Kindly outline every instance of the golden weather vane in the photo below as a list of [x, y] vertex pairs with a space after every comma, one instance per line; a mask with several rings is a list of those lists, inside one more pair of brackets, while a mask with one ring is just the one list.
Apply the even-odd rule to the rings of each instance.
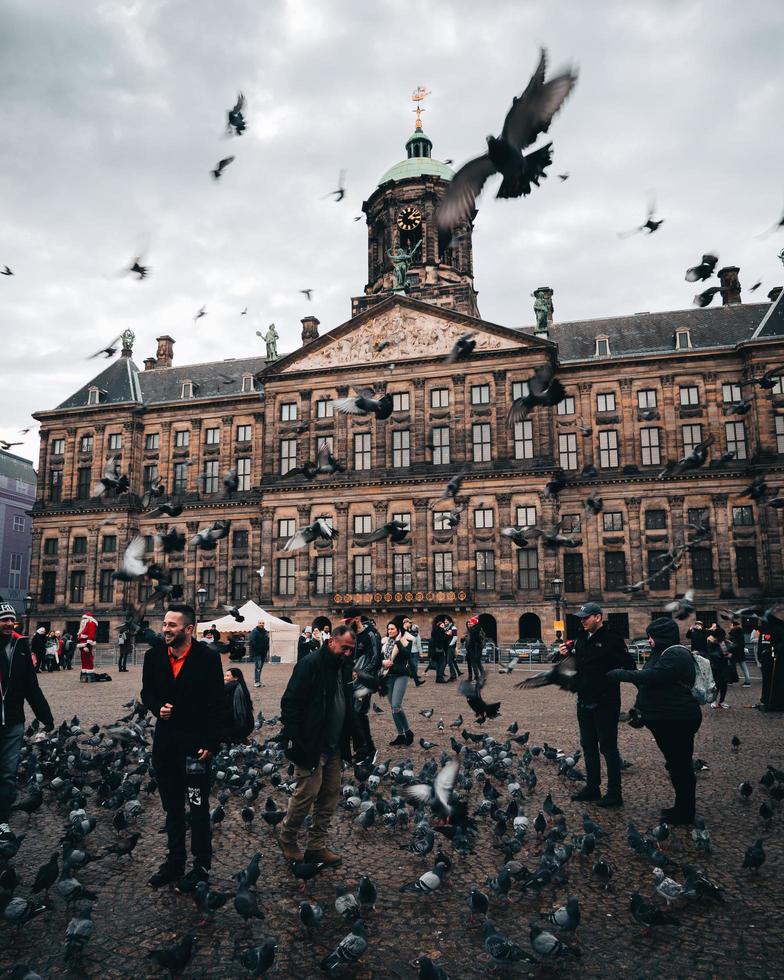
[[411, 99], [416, 105], [414, 111], [416, 112], [415, 131], [422, 131], [421, 112], [426, 110], [422, 109], [419, 104], [431, 93], [425, 87], [421, 85], [416, 88], [412, 94]]

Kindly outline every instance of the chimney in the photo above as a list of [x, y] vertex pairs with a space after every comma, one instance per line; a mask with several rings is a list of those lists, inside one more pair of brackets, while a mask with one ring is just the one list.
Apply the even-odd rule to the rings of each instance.
[[721, 293], [723, 305], [733, 305], [741, 303], [741, 285], [738, 277], [739, 267], [728, 266], [719, 270], [718, 275], [721, 285]]
[[172, 366], [173, 358], [173, 346], [175, 342], [173, 338], [167, 335], [156, 338], [157, 342], [156, 366], [167, 368]]
[[553, 295], [553, 290], [550, 286], [536, 288], [532, 294], [534, 301], [534, 309], [536, 320], [534, 331], [535, 336], [540, 336], [547, 337], [549, 329], [553, 322], [553, 316], [554, 308], [552, 299]]
[[147, 371], [153, 370], [156, 368], [157, 364], [156, 358], [152, 357], [147, 357], [149, 358], [144, 359], [144, 370]]
[[304, 317], [301, 321], [302, 325], [302, 343], [303, 347], [319, 338], [318, 328], [320, 321], [313, 315]]

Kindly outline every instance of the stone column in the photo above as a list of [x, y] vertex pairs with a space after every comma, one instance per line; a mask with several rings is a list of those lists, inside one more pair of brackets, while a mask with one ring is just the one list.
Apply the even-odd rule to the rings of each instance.
[[85, 571], [85, 608], [91, 608], [97, 605], [98, 599], [97, 577], [99, 528], [97, 526], [88, 528], [87, 537], [87, 560], [84, 567]]
[[645, 562], [642, 547], [642, 540], [640, 518], [641, 497], [630, 497], [626, 498], [628, 526], [629, 556], [629, 585], [645, 578]]
[[265, 476], [274, 472], [270, 459], [266, 459], [264, 452], [264, 412], [257, 412], [252, 415], [254, 420], [252, 468], [251, 486], [256, 487], [260, 486]]
[[349, 544], [348, 513], [350, 504], [344, 500], [335, 502], [335, 507], [337, 515], [337, 524], [338, 536], [333, 555], [333, 592], [340, 592], [353, 591], [353, 584], [349, 580], [348, 560]]
[[497, 493], [496, 497], [495, 530], [497, 535], [495, 550], [498, 561], [498, 578], [497, 591], [501, 600], [509, 600], [514, 597], [515, 587], [514, 574], [515, 548], [510, 538], [500, 536], [499, 531], [500, 527], [507, 524], [512, 493]]
[[[372, 585], [374, 590], [383, 592], [387, 590], [392, 590], [392, 550], [391, 542], [387, 539], [379, 542], [374, 542], [371, 546]], [[374, 513], [374, 528], [376, 529], [387, 521], [387, 501], [373, 503]]]
[[680, 457], [680, 431], [678, 409], [675, 403], [674, 374], [661, 375], [661, 399], [662, 403], [660, 407], [661, 427], [661, 434], [665, 442], [661, 447], [662, 461], [669, 459], [676, 460]]
[[274, 511], [273, 507], [262, 507], [260, 513], [261, 520], [258, 549], [254, 549], [255, 560], [259, 560], [256, 568], [264, 566], [264, 576], [259, 578], [259, 593], [260, 601], [263, 606], [268, 606], [272, 604], [273, 586], [275, 571], [273, 555], [274, 541], [274, 530], [273, 525]]
[[718, 573], [720, 597], [734, 595], [730, 549], [732, 544], [729, 531], [728, 512], [728, 494], [712, 494], [711, 498], [714, 507], [715, 523], [715, 543], [714, 554], [718, 560]]
[[[578, 455], [578, 470], [589, 464], [595, 465], [598, 457], [598, 436], [596, 428], [590, 438], [583, 438], [577, 427], [576, 432]], [[580, 382], [577, 386], [579, 394], [576, 405], [577, 411], [577, 418], [583, 418], [588, 424], [588, 420], [593, 420], [595, 414], [591, 400], [592, 384], [588, 382]], [[558, 450], [556, 445], [556, 459]]]
[[[670, 534], [669, 538], [670, 548], [688, 539], [686, 517], [685, 495], [676, 494], [666, 498], [670, 506]], [[689, 556], [685, 553], [681, 560], [680, 567], [670, 574], [671, 592], [683, 594], [690, 586], [691, 571]], [[675, 534], [678, 528], [682, 529], [682, 534]]]
[[[296, 560], [295, 595], [293, 599], [287, 599], [287, 603], [298, 604], [309, 604], [308, 576], [310, 568], [310, 546], [300, 549], [292, 555]], [[311, 504], [297, 504], [298, 527], [307, 526], [311, 521]], [[315, 561], [315, 555], [319, 553], [318, 549], [314, 545], [314, 554], [313, 561]]]
[[414, 403], [411, 418], [412, 422], [410, 435], [411, 451], [411, 460], [412, 464], [427, 462], [427, 453], [425, 445], [428, 428], [428, 409], [424, 401], [425, 378], [413, 378], [414, 394]]
[[172, 425], [171, 421], [165, 421], [161, 423], [161, 429], [159, 441], [158, 468], [159, 476], [162, 480], [167, 493], [171, 494], [173, 486], [173, 462]]
[[617, 413], [620, 419], [619, 458], [621, 466], [632, 464], [639, 464], [639, 454], [636, 443], [636, 407], [632, 402], [632, 380], [627, 378], [621, 378], [619, 382], [621, 395]]
[[61, 493], [62, 499], [73, 499], [76, 494], [76, 489], [78, 462], [78, 451], [75, 427], [67, 427]]
[[429, 508], [430, 502], [428, 498], [414, 498], [414, 517], [412, 563], [412, 583], [414, 590], [426, 590], [428, 586], [428, 571], [432, 558], [432, 553], [429, 547], [429, 534], [431, 517]]
[[494, 458], [498, 460], [512, 459], [513, 454], [513, 433], [507, 424], [507, 415], [510, 403], [510, 396], [509, 387], [506, 382], [507, 374], [506, 370], [494, 370], [493, 375], [495, 390], [495, 407], [494, 414], [491, 420], [493, 444], [495, 448]]
[[452, 430], [455, 436], [454, 453], [450, 456], [454, 463], [471, 462], [470, 451], [471, 439], [470, 424], [465, 385], [465, 374], [456, 374], [452, 376], [454, 399], [454, 410], [453, 414], [462, 420], [462, 424], [458, 423]]
[[[196, 598], [196, 593], [199, 587], [198, 571], [200, 549], [194, 548], [188, 548], [186, 552], [186, 560], [183, 566], [184, 583], [183, 587], [184, 601], [191, 603], [198, 612], [198, 604]], [[200, 522], [196, 520], [190, 520], [185, 522], [189, 538], [199, 531]]]

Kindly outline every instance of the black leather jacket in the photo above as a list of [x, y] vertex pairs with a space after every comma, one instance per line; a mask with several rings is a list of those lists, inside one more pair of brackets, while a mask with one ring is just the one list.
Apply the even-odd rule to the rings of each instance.
[[578, 700], [583, 704], [616, 704], [620, 709], [620, 692], [618, 682], [608, 680], [606, 676], [608, 671], [619, 668], [635, 671], [636, 667], [634, 660], [627, 650], [623, 638], [603, 625], [591, 635], [583, 631], [576, 641], [574, 649], [577, 671], [572, 687], [578, 694]]

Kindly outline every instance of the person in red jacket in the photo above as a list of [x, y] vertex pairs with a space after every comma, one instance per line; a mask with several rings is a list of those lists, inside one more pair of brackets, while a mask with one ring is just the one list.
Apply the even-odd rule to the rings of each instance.
[[97, 622], [90, 612], [85, 612], [82, 617], [77, 638], [77, 648], [80, 654], [81, 662], [81, 681], [90, 682], [94, 680], [95, 673], [94, 668], [94, 659], [95, 641], [97, 630]]

